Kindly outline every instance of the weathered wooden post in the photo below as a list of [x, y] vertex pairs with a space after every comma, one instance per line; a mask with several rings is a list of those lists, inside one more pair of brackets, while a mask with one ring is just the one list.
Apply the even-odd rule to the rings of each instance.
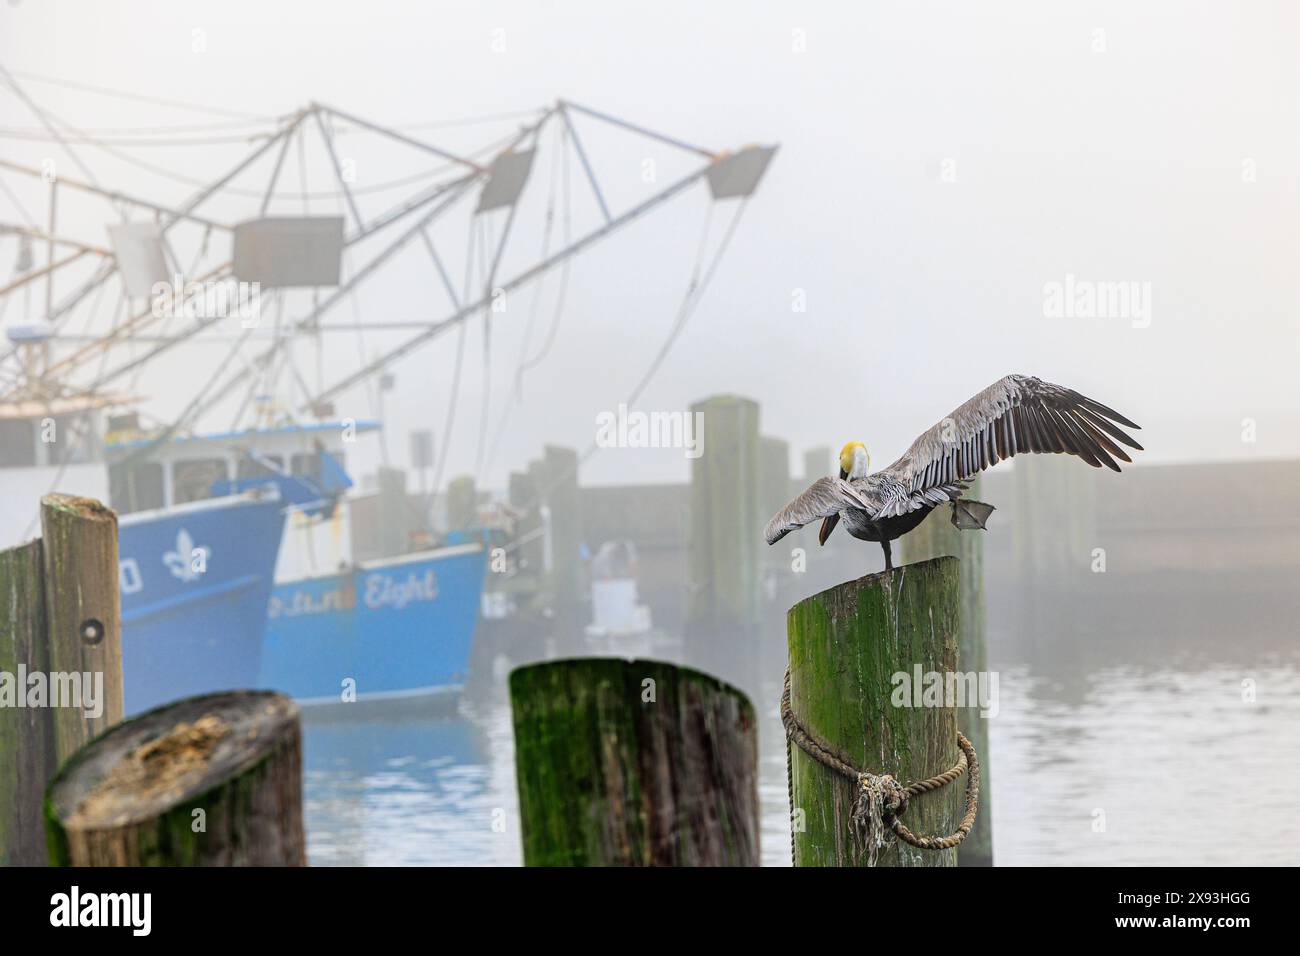
[[51, 494], [41, 500], [42, 538], [0, 553], [0, 865], [44, 865], [46, 856], [41, 807], [45, 787], [62, 761], [97, 733], [120, 721], [123, 716], [116, 515], [96, 500]]
[[[944, 557], [847, 582], [803, 600], [788, 615], [790, 711], [800, 727], [857, 772], [890, 776], [905, 787], [960, 767], [955, 711], [944, 699], [944, 678], [956, 670], [959, 621], [958, 562]], [[869, 807], [859, 802], [862, 786], [788, 741], [794, 861], [797, 866], [858, 866], [870, 863], [871, 844], [858, 825]], [[963, 780], [959, 779], [911, 797], [900, 820], [916, 835], [945, 838], [958, 832], [963, 819]], [[955, 849], [925, 850], [896, 839], [880, 849], [876, 866], [956, 866]]]
[[545, 502], [549, 510], [551, 565], [550, 579], [558, 610], [568, 615], [576, 615], [582, 601], [582, 569], [580, 556], [581, 532], [578, 485], [579, 460], [576, 450], [547, 444], [543, 451], [543, 463], [546, 476]]
[[49, 785], [45, 807], [46, 830], [51, 864], [67, 866], [185, 866], [305, 865], [305, 845], [301, 807], [301, 739], [297, 706], [281, 694], [262, 691], [233, 691], [183, 699], [117, 725], [73, 755]]
[[508, 490], [510, 504], [521, 513], [515, 531], [517, 537], [522, 543], [517, 545], [515, 558], [534, 580], [539, 580], [544, 564], [544, 543], [535, 533], [541, 524], [538, 491], [533, 473], [511, 472], [509, 478]]
[[573, 865], [756, 866], [759, 862], [756, 719], [752, 705], [743, 693], [699, 671], [647, 660], [572, 659], [527, 666], [513, 671], [510, 681], [524, 857], [526, 865]]
[[[987, 674], [986, 618], [984, 588], [984, 537], [982, 531], [960, 531], [952, 524], [950, 508], [944, 506], [934, 510], [920, 525], [901, 539], [901, 554], [903, 563], [914, 563], [945, 555], [959, 558], [960, 628], [958, 644], [958, 666], [963, 673]], [[981, 759], [981, 809], [972, 832], [959, 848], [958, 861], [960, 866], [992, 866], [993, 855], [988, 723], [976, 701], [967, 701], [967, 706], [957, 707], [957, 726], [973, 744]], [[966, 494], [977, 501], [980, 496], [980, 482], [976, 477]]]
[[785, 440], [771, 436], [760, 436], [759, 456], [760, 460], [759, 477], [759, 512], [764, 515], [774, 514], [790, 500], [791, 479], [789, 465], [789, 444]]
[[748, 662], [731, 651], [738, 641], [752, 640], [759, 620], [759, 571], [762, 542], [753, 529], [761, 528], [767, 517], [760, 506], [759, 453], [759, 406], [753, 400], [724, 394], [691, 405], [692, 415], [701, 415], [700, 456], [692, 460], [688, 549], [688, 602], [686, 627], [691, 660], [711, 671], [723, 672], [746, 687], [757, 683], [757, 671], [736, 675], [736, 668]]
[[455, 530], [471, 528], [479, 524], [478, 513], [477, 490], [473, 476], [463, 475], [450, 480], [447, 489], [447, 521], [449, 529]]
[[790, 496], [801, 492], [807, 484], [823, 476], [834, 473], [836, 466], [833, 451], [829, 446], [817, 446], [805, 451], [803, 456], [804, 478], [792, 491]]
[[[570, 621], [576, 617], [582, 602], [581, 536], [582, 526], [578, 480], [579, 460], [575, 450], [558, 446], [546, 445], [541, 458], [529, 463], [527, 474], [519, 485], [519, 491], [530, 499], [537, 509], [545, 508], [544, 520], [539, 514], [537, 520], [545, 525], [546, 535], [535, 546], [535, 553], [539, 556], [538, 571], [544, 570], [541, 580], [554, 610]], [[512, 481], [512, 501], [515, 486]]]
[[380, 554], [395, 555], [407, 552], [410, 546], [410, 531], [412, 524], [412, 513], [406, 490], [406, 471], [381, 465], [377, 470], [377, 518]]

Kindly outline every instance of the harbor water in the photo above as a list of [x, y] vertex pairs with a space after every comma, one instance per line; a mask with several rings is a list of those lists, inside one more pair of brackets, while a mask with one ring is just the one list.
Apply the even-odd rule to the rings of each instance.
[[[1300, 822], [1291, 811], [1291, 788], [1279, 770], [1294, 751], [1294, 728], [1300, 721], [1300, 650], [1267, 654], [1250, 667], [1201, 660], [1161, 668], [1120, 666], [1065, 680], [1051, 670], [1020, 664], [1001, 673], [999, 711], [990, 726], [995, 858], [998, 865], [1195, 865], [1241, 863], [1290, 866], [1300, 863]], [[511, 723], [504, 675], [514, 663], [498, 656], [490, 679], [480, 681], [454, 717], [414, 716], [340, 722], [308, 721], [305, 726], [305, 803], [311, 865], [519, 865], [521, 858]], [[781, 674], [773, 674], [759, 705], [761, 833], [764, 866], [790, 865], [784, 746], [777, 710]], [[1249, 814], [1233, 810], [1233, 794], [1251, 794]], [[671, 648], [648, 650], [657, 656], [672, 657]]]

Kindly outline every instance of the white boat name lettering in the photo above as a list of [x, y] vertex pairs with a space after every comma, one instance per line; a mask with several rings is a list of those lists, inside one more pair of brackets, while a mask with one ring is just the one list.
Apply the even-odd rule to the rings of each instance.
[[137, 561], [133, 558], [127, 558], [119, 561], [119, 586], [122, 594], [127, 595], [138, 593], [143, 589], [143, 579]]
[[287, 594], [274, 594], [270, 599], [268, 609], [268, 617], [272, 619], [297, 617], [304, 615], [313, 615], [350, 610], [355, 604], [350, 588], [339, 588], [325, 591], [315, 596], [307, 590], [296, 589]]
[[428, 569], [421, 575], [411, 571], [404, 580], [399, 580], [385, 574], [375, 573], [367, 576], [365, 592], [365, 603], [367, 607], [373, 609], [386, 606], [401, 609], [411, 602], [426, 602], [435, 600], [438, 595], [438, 585], [436, 575], [432, 569]]

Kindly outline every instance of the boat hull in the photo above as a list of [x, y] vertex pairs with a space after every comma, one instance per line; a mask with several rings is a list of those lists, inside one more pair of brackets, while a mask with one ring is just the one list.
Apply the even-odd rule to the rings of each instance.
[[463, 687], [478, 619], [487, 552], [481, 544], [469, 544], [369, 563], [345, 572], [276, 585], [268, 609], [260, 686], [288, 693], [304, 705], [322, 705], [447, 695]]
[[122, 606], [122, 657], [125, 712], [132, 715], [183, 697], [223, 690], [255, 687], [260, 672], [262, 636], [284, 524], [283, 506], [279, 501], [238, 498], [213, 500], [172, 510], [126, 516], [119, 525], [119, 559]]

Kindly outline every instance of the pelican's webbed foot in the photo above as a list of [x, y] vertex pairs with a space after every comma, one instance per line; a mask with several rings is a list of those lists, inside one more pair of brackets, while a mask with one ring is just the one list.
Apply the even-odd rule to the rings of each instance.
[[951, 502], [952, 510], [951, 522], [956, 528], [963, 530], [986, 529], [986, 523], [989, 517], [995, 509], [992, 505], [977, 501], [965, 499], [960, 499]]

